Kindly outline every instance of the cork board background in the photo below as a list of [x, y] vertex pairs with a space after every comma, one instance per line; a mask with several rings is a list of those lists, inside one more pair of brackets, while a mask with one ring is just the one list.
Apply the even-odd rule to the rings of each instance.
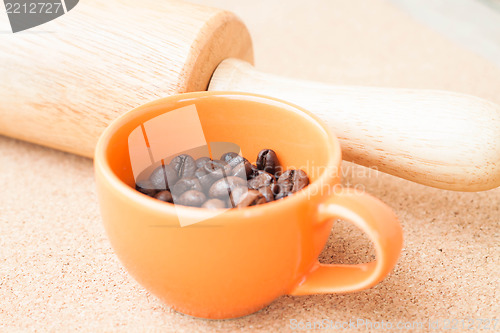
[[[389, 277], [372, 289], [352, 294], [293, 297], [284, 295], [262, 311], [240, 319], [221, 321], [196, 319], [174, 312], [146, 291], [129, 276], [114, 255], [101, 224], [96, 197], [91, 160], [0, 136], [0, 331], [79, 331], [252, 332], [291, 332], [290, 320], [316, 321], [327, 319], [335, 321], [357, 320], [413, 323], [449, 319], [484, 319], [499, 318], [499, 252], [500, 189], [477, 193], [459, 193], [429, 188], [384, 174], [371, 172], [349, 163], [344, 163], [345, 185], [359, 185], [391, 206], [400, 218], [405, 232], [405, 244], [399, 263]], [[209, 0], [202, 3], [231, 10], [239, 15], [248, 26], [253, 37], [257, 68], [272, 73], [339, 84], [445, 89], [473, 94], [500, 103], [500, 69], [490, 62], [413, 20], [410, 16], [383, 0], [286, 1], [271, 0], [239, 1]], [[344, 221], [333, 226], [332, 235], [321, 256], [321, 261], [327, 263], [353, 263], [370, 260], [374, 254], [370, 244], [360, 232]]]

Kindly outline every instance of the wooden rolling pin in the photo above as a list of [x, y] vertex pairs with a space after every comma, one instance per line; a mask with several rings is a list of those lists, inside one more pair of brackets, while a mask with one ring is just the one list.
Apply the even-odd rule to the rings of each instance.
[[[254, 92], [281, 98], [306, 108], [324, 120], [341, 141], [344, 159], [423, 184], [445, 189], [467, 191], [487, 190], [500, 185], [500, 108], [492, 103], [475, 97], [440, 91], [333, 86], [317, 83], [291, 80], [255, 71], [251, 65], [253, 59], [251, 39], [246, 27], [230, 12], [177, 1], [109, 1], [87, 0], [81, 2], [70, 12], [27, 33], [3, 34], [0, 52], [0, 133], [92, 158], [97, 139], [108, 123], [122, 113], [145, 102], [172, 94], [209, 89]], [[38, 30], [50, 33], [31, 33]]]

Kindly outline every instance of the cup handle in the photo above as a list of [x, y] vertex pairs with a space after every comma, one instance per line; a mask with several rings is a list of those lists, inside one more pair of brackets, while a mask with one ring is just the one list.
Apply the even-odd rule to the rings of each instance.
[[372, 262], [353, 265], [322, 264], [317, 261], [298, 285], [291, 291], [289, 295], [300, 295], [354, 292], [372, 287], [382, 280], [394, 267], [399, 257], [403, 242], [402, 229], [394, 212], [388, 206], [369, 194], [346, 188], [342, 188], [319, 206], [319, 223], [324, 223], [329, 220], [339, 218], [349, 221], [365, 232], [373, 243], [376, 253], [376, 260]]

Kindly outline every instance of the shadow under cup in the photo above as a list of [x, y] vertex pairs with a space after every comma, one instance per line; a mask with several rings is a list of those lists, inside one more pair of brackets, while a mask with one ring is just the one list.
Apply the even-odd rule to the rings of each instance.
[[[194, 316], [208, 318], [228, 318], [242, 316], [259, 310], [276, 298], [291, 291], [311, 268], [329, 236], [332, 223], [319, 221], [318, 206], [339, 181], [340, 147], [337, 141], [315, 117], [296, 107], [274, 99], [249, 94], [201, 92], [172, 96], [141, 106], [125, 114], [111, 124], [101, 137], [96, 150], [95, 167], [99, 199], [103, 221], [109, 238], [116, 253], [127, 270], [139, 283], [176, 310]], [[185, 151], [202, 140], [199, 131], [191, 132], [196, 126], [200, 126], [205, 144], [215, 142], [230, 142], [240, 147], [242, 155], [254, 163], [260, 149], [269, 148], [275, 150], [284, 169], [301, 168], [309, 174], [311, 184], [291, 197], [253, 207], [226, 210], [214, 216], [207, 215], [208, 210], [164, 203], [137, 192], [134, 188], [135, 180], [140, 169], [176, 152]], [[192, 124], [157, 122], [148, 130], [148, 121], [182, 109], [196, 116]], [[148, 150], [132, 148], [131, 134], [157, 133], [147, 137]], [[181, 227], [179, 216], [198, 219], [197, 223]], [[142, 158], [143, 162], [130, 160], [130, 152]]]

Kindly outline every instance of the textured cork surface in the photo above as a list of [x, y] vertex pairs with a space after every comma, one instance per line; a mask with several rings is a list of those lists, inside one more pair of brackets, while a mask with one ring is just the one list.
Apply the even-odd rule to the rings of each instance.
[[[352, 294], [292, 297], [284, 295], [262, 311], [240, 319], [221, 321], [195, 319], [172, 311], [134, 281], [126, 272], [113, 253], [100, 221], [91, 160], [0, 136], [0, 331], [154, 331], [179, 332], [292, 331], [294, 320], [317, 321], [325, 319], [341, 322], [360, 319], [373, 322], [426, 322], [441, 319], [440, 326], [446, 324], [445, 319], [484, 319], [499, 318], [499, 251], [500, 189], [479, 193], [458, 193], [429, 188], [387, 175], [375, 173], [348, 163], [344, 163], [344, 184], [361, 186], [393, 207], [400, 219], [405, 232], [405, 244], [399, 263], [389, 277], [372, 289]], [[500, 68], [415, 22], [406, 14], [379, 0], [323, 1], [290, 1], [237, 1], [211, 0], [204, 3], [234, 11], [246, 22], [254, 39], [257, 68], [268, 72], [338, 84], [367, 85], [446, 89], [474, 94], [500, 103]], [[372, 259], [373, 251], [365, 237], [348, 223], [340, 222], [333, 227], [333, 233], [320, 259], [326, 263], [354, 263]]]

